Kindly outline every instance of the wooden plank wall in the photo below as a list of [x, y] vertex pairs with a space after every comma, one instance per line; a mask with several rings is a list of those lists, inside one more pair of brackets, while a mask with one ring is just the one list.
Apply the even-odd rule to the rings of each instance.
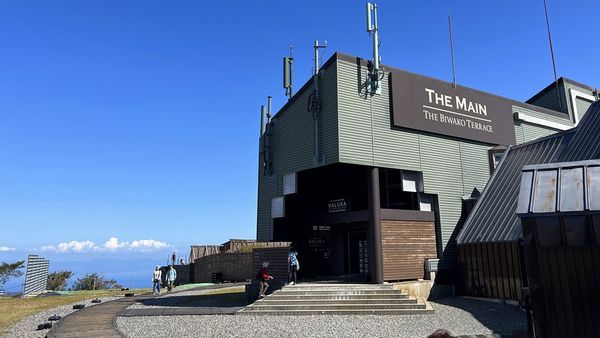
[[465, 244], [458, 247], [459, 258], [460, 284], [461, 293], [468, 296], [522, 301], [522, 275], [520, 254], [517, 242], [509, 242]]
[[255, 248], [252, 252], [252, 263], [253, 279], [255, 279], [256, 274], [260, 269], [263, 262], [269, 262], [269, 266], [267, 269], [268, 273], [274, 277], [274, 279], [283, 282], [287, 282], [288, 279], [287, 262], [289, 246], [285, 247], [259, 248]]
[[251, 270], [252, 254], [250, 253], [220, 253], [199, 258], [195, 260], [194, 267], [194, 278], [195, 282], [212, 282], [212, 273], [222, 273], [222, 278], [225, 280], [236, 281], [244, 281], [253, 278], [254, 275]]
[[383, 257], [383, 276], [385, 281], [398, 280], [407, 280], [424, 278], [424, 263], [427, 258], [437, 258], [435, 227], [434, 222], [428, 221], [381, 220], [382, 245]]
[[564, 248], [550, 248], [538, 247], [539, 259], [539, 270], [544, 292], [544, 298], [546, 305], [546, 323], [537, 323], [545, 328], [547, 337], [600, 337], [600, 248], [578, 248], [572, 247]]

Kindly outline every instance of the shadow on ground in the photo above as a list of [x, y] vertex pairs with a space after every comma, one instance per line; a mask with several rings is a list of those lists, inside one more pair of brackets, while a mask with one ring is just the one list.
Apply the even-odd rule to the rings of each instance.
[[248, 305], [244, 291], [241, 292], [218, 294], [194, 295], [178, 296], [176, 295], [157, 298], [151, 298], [140, 300], [140, 303], [147, 306], [156, 306], [191, 307], [239, 307]]
[[502, 304], [491, 302], [458, 297], [450, 297], [433, 300], [432, 303], [435, 309], [435, 303], [460, 309], [470, 313], [476, 319], [488, 328], [499, 334], [505, 335], [509, 335], [519, 331], [526, 332], [527, 328], [527, 321], [525, 312], [521, 310], [519, 306], [506, 304]]

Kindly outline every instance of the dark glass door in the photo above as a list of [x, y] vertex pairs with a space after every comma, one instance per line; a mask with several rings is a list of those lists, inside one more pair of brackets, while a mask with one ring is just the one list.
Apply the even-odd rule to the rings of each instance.
[[365, 231], [352, 231], [348, 232], [347, 241], [347, 247], [346, 268], [346, 272], [350, 274], [361, 274], [365, 275], [368, 274], [368, 253], [367, 236]]

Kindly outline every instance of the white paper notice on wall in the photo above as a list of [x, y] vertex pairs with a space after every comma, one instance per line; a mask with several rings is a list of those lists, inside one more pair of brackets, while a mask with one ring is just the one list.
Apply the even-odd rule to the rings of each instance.
[[283, 178], [283, 194], [285, 195], [297, 193], [297, 178], [296, 172], [292, 172], [294, 173], [289, 173], [284, 175]]
[[285, 217], [285, 208], [284, 197], [283, 196], [279, 197], [272, 198], [271, 203], [271, 218], [280, 218]]
[[432, 206], [433, 200], [431, 196], [430, 195], [420, 194], [419, 195], [419, 210], [422, 211], [432, 211]]
[[403, 171], [402, 174], [402, 190], [406, 192], [417, 192], [418, 181], [419, 177], [418, 173], [414, 172]]

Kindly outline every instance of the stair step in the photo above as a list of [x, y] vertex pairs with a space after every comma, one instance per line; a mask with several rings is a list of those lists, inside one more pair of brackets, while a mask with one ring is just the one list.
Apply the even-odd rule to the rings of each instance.
[[348, 289], [392, 289], [395, 287], [391, 284], [378, 285], [376, 284], [316, 284], [300, 283], [302, 284], [290, 285], [286, 285], [285, 288], [295, 288], [318, 289], [339, 288]]
[[261, 304], [256, 304], [247, 308], [250, 311], [262, 310], [277, 311], [302, 310], [314, 310], [318, 311], [327, 310], [371, 310], [375, 309], [380, 310], [393, 309], [397, 310], [404, 309], [424, 309], [427, 307], [423, 304], [414, 303], [412, 304], [355, 304], [351, 303], [345, 304], [317, 304], [305, 305], [283, 304], [278, 304], [265, 303]]
[[316, 311], [310, 310], [280, 310], [276, 311], [254, 310], [248, 311], [246, 307], [235, 314], [237, 315], [288, 315], [292, 316], [303, 315], [314, 315], [318, 314], [325, 315], [405, 315], [426, 314], [430, 314], [434, 312], [434, 310], [430, 308], [418, 309], [387, 309], [381, 310], [377, 309], [365, 310], [320, 310]]
[[318, 295], [364, 295], [368, 294], [385, 295], [404, 295], [408, 296], [409, 295], [398, 290], [386, 290], [364, 289], [339, 289], [323, 290], [319, 289], [311, 290], [303, 290], [299, 289], [297, 290], [284, 288], [284, 289], [278, 291], [275, 293], [283, 293], [293, 295], [305, 295], [309, 294]]
[[300, 305], [307, 304], [341, 303], [343, 304], [347, 303], [358, 304], [413, 304], [418, 302], [415, 298], [365, 298], [343, 297], [317, 298], [314, 296], [307, 296], [300, 298], [290, 298], [283, 296], [270, 296], [262, 300], [257, 301], [257, 303], [282, 304], [296, 304]]
[[384, 295], [378, 294], [350, 294], [352, 295], [344, 294], [314, 294], [310, 293], [302, 294], [290, 294], [286, 292], [280, 292], [275, 292], [269, 296], [270, 298], [293, 300], [303, 300], [307, 299], [322, 300], [333, 300], [356, 299], [391, 299], [398, 300], [409, 299], [409, 296], [406, 294], [388, 294]]

